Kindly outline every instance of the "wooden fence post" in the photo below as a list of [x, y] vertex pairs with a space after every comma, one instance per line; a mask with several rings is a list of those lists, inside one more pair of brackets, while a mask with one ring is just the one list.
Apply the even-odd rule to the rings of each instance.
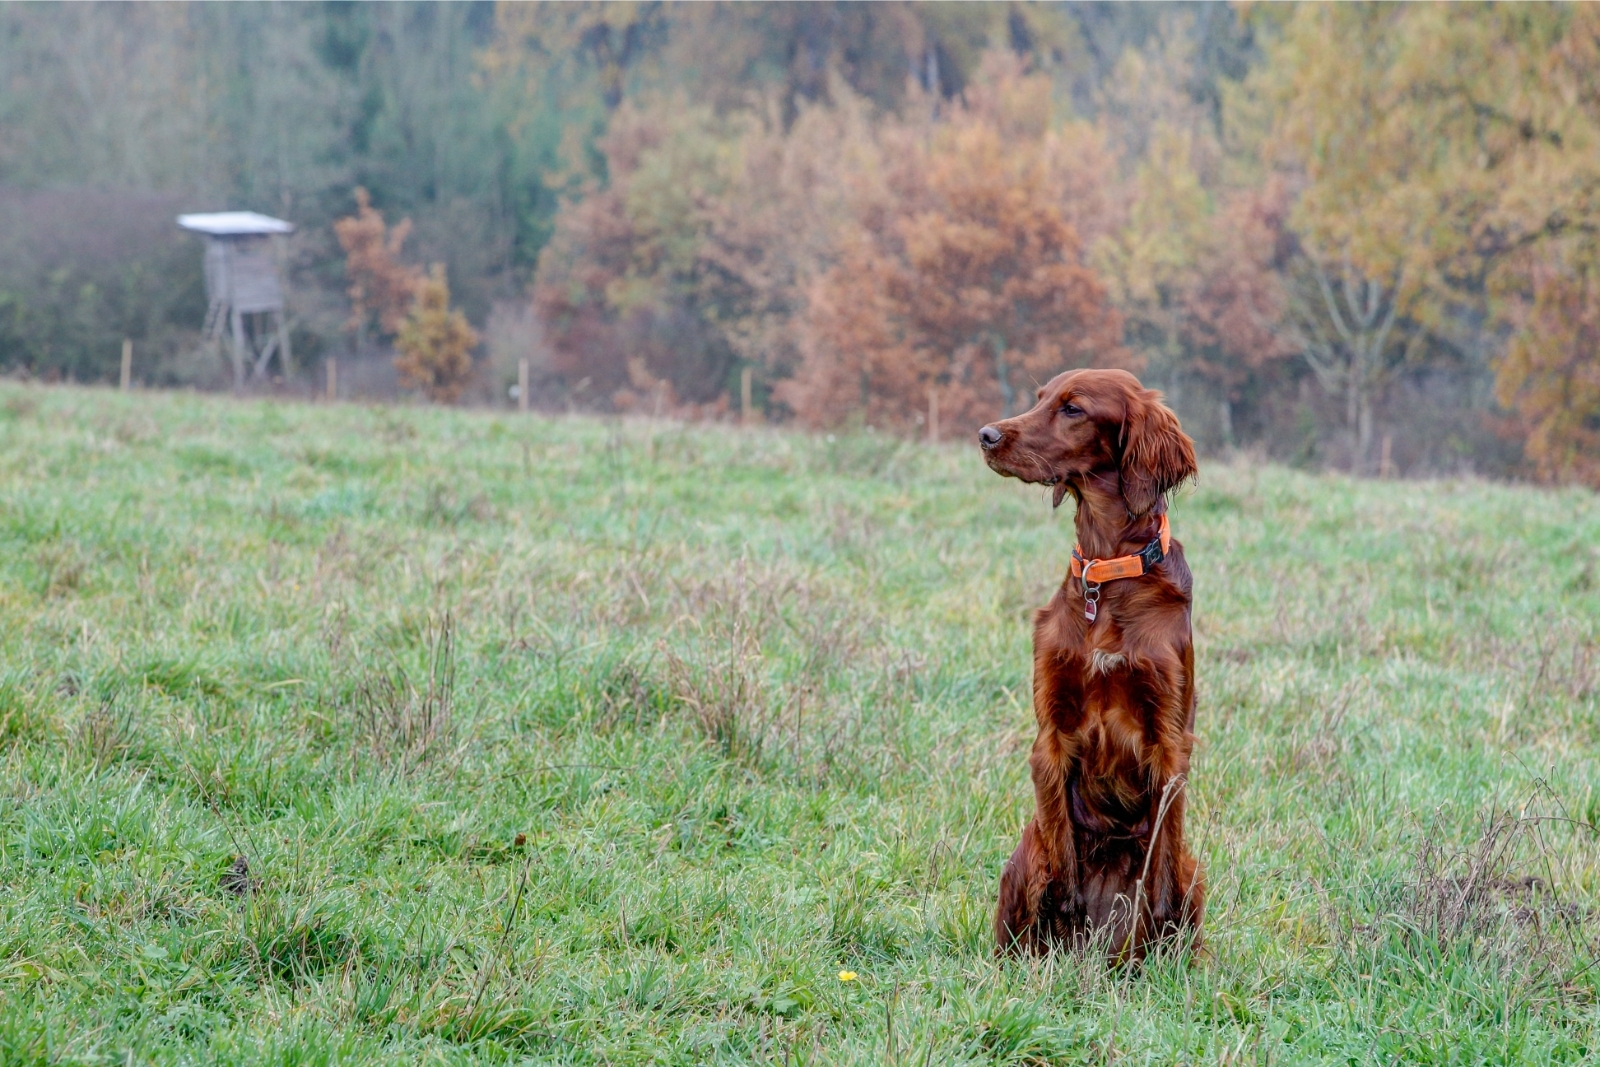
[[326, 358], [326, 400], [330, 402], [337, 400], [337, 358], [331, 355]]
[[928, 405], [928, 441], [932, 444], [938, 444], [940, 434], [938, 396], [936, 385], [930, 384], [927, 389]]
[[122, 343], [120, 382], [120, 389], [125, 392], [131, 390], [132, 350], [132, 339], [125, 338]]
[[517, 399], [519, 412], [526, 414], [529, 409], [529, 358], [524, 356], [519, 359], [518, 366], [518, 394]]
[[746, 366], [741, 371], [741, 420], [743, 424], [750, 425], [752, 418], [752, 368]]

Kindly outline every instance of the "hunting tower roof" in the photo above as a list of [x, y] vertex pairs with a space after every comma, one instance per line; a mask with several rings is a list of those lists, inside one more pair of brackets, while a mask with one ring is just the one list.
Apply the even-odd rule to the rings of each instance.
[[226, 212], [178, 215], [177, 221], [180, 226], [186, 229], [215, 236], [233, 236], [279, 234], [292, 232], [295, 226], [283, 220], [248, 211]]

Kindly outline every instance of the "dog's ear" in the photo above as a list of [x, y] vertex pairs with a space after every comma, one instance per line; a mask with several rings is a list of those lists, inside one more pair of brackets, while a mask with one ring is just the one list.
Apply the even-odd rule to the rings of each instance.
[[1182, 430], [1176, 416], [1163, 402], [1160, 394], [1153, 390], [1140, 390], [1128, 396], [1122, 431], [1122, 455], [1120, 471], [1123, 495], [1130, 513], [1137, 516], [1149, 512], [1168, 491], [1197, 474], [1197, 465], [1192, 441]]

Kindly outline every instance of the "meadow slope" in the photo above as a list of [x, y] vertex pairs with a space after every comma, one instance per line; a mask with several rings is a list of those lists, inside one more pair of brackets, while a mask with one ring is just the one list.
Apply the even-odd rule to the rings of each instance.
[[1107, 1063], [1585, 1063], [1600, 1057], [1600, 851], [1600, 500], [1591, 494], [1460, 481], [1371, 482], [1214, 461], [1171, 511], [1196, 577], [1200, 705], [1190, 824], [1212, 886], [1205, 953], [1122, 971], [1076, 957], [996, 964], [988, 938], [995, 879], [1029, 810], [1029, 616], [1059, 580], [1071, 542], [1070, 509], [984, 470], [974, 447], [663, 423], [267, 402], [0, 384], [0, 1062]]

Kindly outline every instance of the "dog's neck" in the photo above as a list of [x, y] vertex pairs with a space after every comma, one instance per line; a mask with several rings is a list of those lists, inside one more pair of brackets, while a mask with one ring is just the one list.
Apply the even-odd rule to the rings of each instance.
[[1159, 518], [1165, 508], [1162, 502], [1143, 515], [1131, 516], [1121, 489], [1120, 477], [1115, 471], [1081, 476], [1073, 486], [1077, 500], [1075, 522], [1078, 550], [1085, 559], [1109, 559], [1138, 552], [1159, 534]]

